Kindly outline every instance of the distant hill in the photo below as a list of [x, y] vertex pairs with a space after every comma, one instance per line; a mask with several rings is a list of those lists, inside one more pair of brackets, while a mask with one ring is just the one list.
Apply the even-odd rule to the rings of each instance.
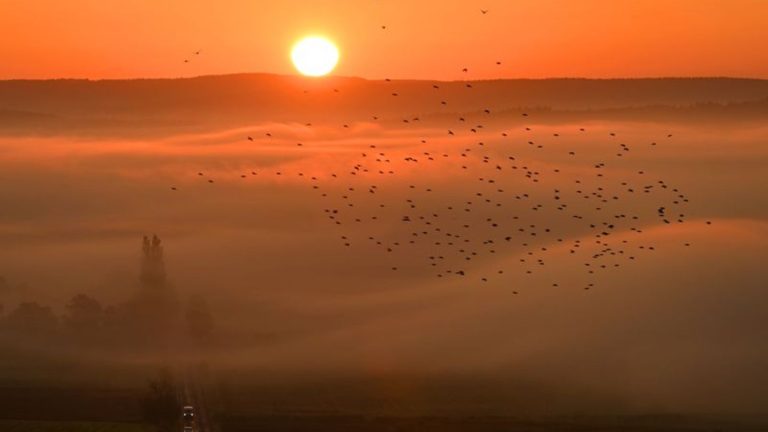
[[233, 125], [263, 121], [354, 121], [370, 119], [374, 116], [391, 119], [405, 116], [478, 111], [485, 109], [496, 111], [512, 111], [538, 107], [561, 111], [584, 110], [609, 110], [643, 107], [757, 103], [768, 99], [768, 80], [723, 78], [681, 78], [597, 80], [587, 79], [504, 80], [439, 82], [435, 81], [374, 81], [357, 78], [333, 77], [320, 79], [264, 74], [240, 74], [177, 79], [102, 80], [18, 80], [0, 81], [0, 132], [32, 128], [41, 131], [144, 126], [148, 128], [192, 128], [210, 124]]

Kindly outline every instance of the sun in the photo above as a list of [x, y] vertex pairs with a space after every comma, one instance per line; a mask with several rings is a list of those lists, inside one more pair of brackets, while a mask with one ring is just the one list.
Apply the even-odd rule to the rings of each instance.
[[316, 36], [312, 36], [301, 39], [293, 47], [291, 53], [291, 58], [296, 69], [302, 74], [308, 76], [324, 76], [331, 72], [337, 64], [339, 59], [339, 52], [336, 46], [329, 40], [325, 38]]

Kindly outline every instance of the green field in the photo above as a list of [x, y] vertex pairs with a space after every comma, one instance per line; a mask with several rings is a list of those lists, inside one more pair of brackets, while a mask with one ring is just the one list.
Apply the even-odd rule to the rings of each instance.
[[30, 421], [8, 420], [0, 420], [0, 429], [4, 432], [154, 432], [154, 428], [140, 424], [129, 423], [89, 422], [68, 422], [46, 421]]

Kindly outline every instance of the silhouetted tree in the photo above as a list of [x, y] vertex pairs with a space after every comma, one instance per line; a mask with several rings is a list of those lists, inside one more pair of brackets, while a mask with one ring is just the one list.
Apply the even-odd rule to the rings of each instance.
[[54, 334], [57, 330], [58, 324], [57, 318], [49, 307], [40, 305], [35, 302], [25, 302], [20, 304], [12, 311], [8, 315], [3, 321], [4, 327], [8, 330], [18, 335], [37, 336], [46, 336]]
[[132, 301], [122, 307], [123, 316], [129, 318], [131, 332], [141, 336], [141, 340], [144, 344], [157, 346], [166, 345], [177, 337], [182, 321], [180, 304], [172, 285], [167, 281], [164, 260], [164, 251], [161, 240], [156, 236], [144, 237], [142, 244], [142, 261], [140, 279], [141, 286], [139, 291]]
[[66, 306], [67, 313], [64, 318], [64, 322], [67, 328], [75, 333], [77, 336], [90, 338], [97, 334], [104, 324], [104, 310], [101, 304], [93, 298], [83, 294], [78, 294], [72, 298]]
[[161, 288], [166, 283], [166, 277], [162, 242], [158, 236], [154, 235], [150, 238], [144, 235], [142, 246], [142, 256], [140, 282], [146, 287]]
[[148, 390], [145, 396], [142, 404], [145, 421], [155, 426], [160, 432], [173, 431], [178, 422], [181, 408], [177, 398], [177, 386], [170, 372], [166, 370], [162, 370], [157, 378], [150, 380], [148, 384]]

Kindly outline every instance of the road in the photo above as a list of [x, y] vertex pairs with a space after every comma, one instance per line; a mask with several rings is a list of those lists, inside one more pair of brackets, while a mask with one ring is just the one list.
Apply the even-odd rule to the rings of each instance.
[[[208, 408], [203, 387], [200, 382], [200, 378], [193, 368], [185, 368], [182, 372], [182, 385], [179, 394], [179, 402], [181, 406], [190, 405], [194, 407], [195, 419], [194, 432], [218, 432], [219, 430], [212, 421]], [[182, 431], [184, 425], [181, 425]]]

